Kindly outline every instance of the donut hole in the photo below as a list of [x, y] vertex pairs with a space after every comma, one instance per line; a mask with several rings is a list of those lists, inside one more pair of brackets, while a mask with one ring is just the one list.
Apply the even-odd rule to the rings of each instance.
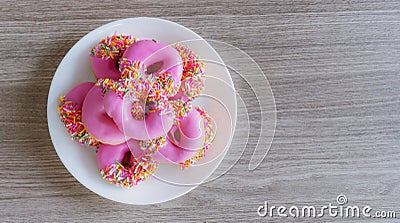
[[181, 137], [180, 131], [175, 131], [174, 133], [174, 137], [177, 142], [179, 142]]
[[122, 160], [121, 159], [121, 164], [125, 167], [130, 167], [131, 165], [130, 158], [132, 154], [129, 150], [126, 154], [125, 152], [125, 154]]
[[169, 139], [173, 139], [171, 140], [176, 144], [178, 144], [179, 143], [181, 138], [181, 134], [180, 131], [176, 130], [176, 131], [172, 133], [172, 132], [167, 133], [169, 134]]
[[159, 61], [155, 63], [154, 63], [147, 67], [147, 73], [148, 75], [158, 72], [160, 70], [164, 63], [163, 61]]
[[115, 67], [118, 72], [120, 68], [120, 62], [121, 61], [117, 60], [115, 62]]

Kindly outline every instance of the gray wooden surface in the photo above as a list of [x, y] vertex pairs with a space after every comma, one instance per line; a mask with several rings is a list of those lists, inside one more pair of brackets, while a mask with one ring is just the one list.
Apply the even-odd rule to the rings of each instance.
[[[0, 222], [78, 222], [82, 221], [161, 222], [190, 221], [203, 222], [242, 221], [246, 222], [261, 221], [354, 221], [355, 219], [325, 217], [320, 219], [299, 218], [261, 218], [256, 214], [257, 207], [266, 201], [275, 205], [311, 205], [320, 206], [335, 202], [337, 194], [345, 194], [351, 205], [369, 205], [376, 210], [395, 210], [400, 219], [400, 114], [400, 1], [341, 0], [245, 1], [191, 2], [177, 1], [109, 3], [98, 3], [94, 0], [65, 2], [53, 1], [0, 1], [0, 13], [0, 118]], [[251, 153], [248, 149], [237, 164], [225, 175], [173, 201], [149, 206], [136, 206], [114, 203], [91, 192], [74, 179], [63, 166], [52, 145], [47, 127], [46, 112], [47, 95], [54, 72], [65, 54], [82, 36], [101, 25], [114, 20], [138, 16], [160, 17], [179, 23], [193, 30], [205, 38], [226, 42], [242, 49], [258, 63], [268, 78], [275, 96], [277, 111], [276, 135], [268, 156], [256, 170], [249, 172], [247, 168]], [[240, 137], [245, 133], [239, 128], [231, 151], [244, 146]], [[245, 101], [255, 100], [247, 89], [238, 87]], [[242, 120], [246, 115], [240, 107], [238, 126], [243, 125]], [[259, 122], [256, 116], [250, 120], [255, 126]]]

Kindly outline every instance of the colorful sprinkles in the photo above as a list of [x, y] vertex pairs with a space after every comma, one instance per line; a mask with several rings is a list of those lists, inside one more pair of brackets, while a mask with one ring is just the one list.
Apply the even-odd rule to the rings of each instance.
[[155, 161], [148, 157], [143, 157], [141, 162], [135, 158], [131, 159], [133, 162], [130, 167], [126, 167], [117, 161], [113, 164], [107, 166], [103, 169], [99, 171], [103, 179], [107, 181], [112, 184], [117, 185], [122, 187], [131, 188], [133, 187], [142, 181], [146, 180], [150, 175], [154, 173], [158, 166], [158, 162]]
[[203, 118], [205, 127], [205, 141], [204, 143], [208, 145], [211, 144], [211, 143], [214, 138], [216, 133], [215, 131], [215, 127], [213, 121], [208, 113], [202, 107], [196, 106], [195, 108], [199, 113], [202, 118]]
[[178, 52], [182, 59], [183, 63], [183, 72], [182, 76], [180, 89], [183, 95], [189, 97], [187, 98], [193, 99], [199, 96], [200, 92], [204, 89], [204, 73], [205, 75], [204, 68], [204, 63], [200, 61], [199, 57], [190, 49], [180, 44], [175, 44], [174, 47]]
[[175, 100], [171, 100], [169, 101], [172, 112], [174, 117], [175, 117], [176, 121], [178, 121], [183, 118], [187, 116], [187, 114], [191, 111], [192, 107], [192, 100], [189, 100], [185, 101], [182, 99], [177, 99]]
[[177, 50], [183, 61], [183, 68], [184, 68], [182, 76], [182, 80], [184, 80], [190, 77], [199, 76], [203, 76], [204, 74], [204, 63], [200, 61], [199, 57], [191, 50], [188, 48], [182, 45], [177, 43], [173, 47]]
[[175, 83], [174, 79], [172, 77], [171, 73], [166, 71], [167, 72], [161, 72], [154, 76], [154, 85], [159, 85], [157, 88], [161, 89], [166, 92], [168, 97], [172, 97], [173, 96], [178, 92], [180, 85], [180, 83]]
[[140, 145], [141, 149], [145, 151], [145, 155], [150, 156], [158, 151], [158, 149], [165, 146], [166, 144], [166, 137], [165, 135], [160, 137], [148, 140], [142, 140], [140, 141]]
[[61, 96], [58, 107], [58, 111], [60, 118], [67, 130], [70, 135], [71, 135], [72, 139], [84, 145], [93, 146], [98, 146], [99, 142], [90, 135], [89, 134], [86, 129], [81, 119], [82, 110], [77, 107], [76, 103], [68, 100], [63, 96]]
[[117, 81], [107, 78], [103, 79], [99, 79], [96, 83], [97, 86], [101, 86], [105, 90], [112, 90], [122, 98], [126, 96], [134, 103], [132, 107], [132, 115], [140, 120], [144, 118], [143, 112], [170, 111], [169, 97], [174, 96], [180, 87], [175, 85], [170, 73], [168, 72], [163, 72], [156, 75], [145, 75], [146, 68], [137, 61], [132, 62], [125, 58], [122, 58], [120, 64], [121, 73], [121, 78]]
[[204, 76], [192, 76], [194, 77], [189, 77], [181, 81], [181, 88], [182, 94], [186, 96], [191, 99], [193, 99], [199, 96], [201, 92], [202, 91], [203, 91], [205, 83]]
[[91, 50], [91, 55], [94, 56], [107, 60], [111, 58], [112, 59], [117, 59], [122, 56], [126, 49], [133, 43], [137, 41], [137, 38], [135, 38], [130, 35], [120, 35], [114, 34], [114, 35], [106, 38], [100, 41], [98, 45]]
[[146, 116], [146, 113], [145, 108], [141, 102], [139, 101], [134, 101], [132, 104], [131, 110], [131, 114], [134, 119], [139, 120], [144, 120]]
[[138, 77], [146, 74], [147, 70], [146, 66], [141, 64], [140, 61], [130, 61], [130, 60], [126, 58], [122, 58], [119, 62], [119, 69], [121, 73], [121, 79], [127, 79], [125, 78], [133, 79], [137, 79]]

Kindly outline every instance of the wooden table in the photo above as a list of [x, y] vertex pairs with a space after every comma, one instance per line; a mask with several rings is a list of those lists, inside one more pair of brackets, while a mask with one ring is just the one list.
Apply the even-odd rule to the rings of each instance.
[[[307, 218], [262, 218], [257, 215], [257, 208], [266, 201], [272, 205], [293, 206], [313, 205], [320, 207], [329, 203], [336, 204], [336, 198], [340, 193], [347, 196], [349, 205], [371, 206], [375, 210], [394, 210], [400, 219], [400, 149], [400, 1], [341, 0], [321, 1], [312, 0], [278, 1], [211, 1], [187, 3], [178, 1], [107, 3], [101, 4], [94, 0], [65, 2], [53, 1], [1, 1], [0, 5], [1, 80], [0, 109], [1, 122], [0, 173], [0, 222], [64, 222], [97, 221], [152, 222], [199, 221], [203, 222], [240, 221], [354, 221], [354, 218], [335, 218], [327, 216], [319, 219]], [[252, 151], [247, 149], [236, 165], [223, 176], [173, 201], [149, 206], [135, 206], [116, 203], [94, 194], [74, 179], [60, 161], [52, 145], [47, 126], [46, 107], [48, 90], [56, 68], [68, 50], [85, 34], [101, 25], [117, 19], [139, 16], [159, 17], [179, 23], [193, 30], [205, 38], [226, 42], [239, 48], [248, 54], [259, 64], [269, 81], [276, 100], [277, 122], [274, 142], [264, 162], [254, 171], [247, 170]], [[248, 88], [236, 85], [244, 101], [253, 101], [254, 97]], [[232, 151], [243, 146], [239, 139], [244, 132], [239, 129], [231, 147]], [[239, 108], [238, 126], [242, 123], [245, 115]], [[250, 123], [258, 124], [258, 116], [251, 116]], [[256, 81], [249, 76], [250, 83]]]

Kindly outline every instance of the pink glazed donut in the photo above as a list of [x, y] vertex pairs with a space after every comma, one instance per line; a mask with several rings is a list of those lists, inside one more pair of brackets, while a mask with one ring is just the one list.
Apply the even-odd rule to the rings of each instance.
[[118, 61], [125, 51], [131, 44], [137, 40], [131, 36], [122, 35], [118, 35], [114, 35], [106, 38], [100, 41], [98, 45], [91, 50], [90, 56], [93, 70], [96, 78], [109, 78], [117, 80], [121, 75], [118, 68]]
[[104, 104], [105, 110], [109, 117], [111, 117], [118, 127], [120, 131], [124, 133], [127, 138], [132, 138], [138, 140], [146, 140], [156, 138], [166, 134], [171, 128], [173, 124], [173, 119], [167, 114], [162, 114], [161, 111], [152, 112], [148, 112], [145, 116], [143, 120], [133, 118], [131, 111], [133, 103], [128, 97], [121, 98], [114, 91], [110, 90], [105, 93], [104, 98]]
[[71, 135], [72, 139], [84, 145], [92, 146], [96, 146], [100, 143], [90, 135], [88, 133], [82, 121], [82, 105], [85, 98], [90, 89], [95, 85], [91, 82], [85, 82], [78, 85], [71, 89], [65, 96], [61, 96], [58, 108], [58, 112], [62, 121], [68, 132]]
[[214, 130], [212, 126], [211, 120], [207, 113], [202, 109], [197, 107], [189, 112], [188, 115], [175, 125], [168, 134], [165, 146], [158, 148], [158, 152], [152, 156], [156, 161], [163, 162], [171, 162], [179, 164], [184, 167], [192, 165], [203, 157], [208, 147], [214, 136]]
[[174, 89], [171, 96], [175, 94], [178, 90], [182, 76], [183, 68], [181, 55], [180, 57], [179, 53], [175, 49], [168, 45], [163, 43], [159, 43], [152, 40], [141, 40], [132, 44], [125, 52], [122, 57], [120, 61], [120, 70], [122, 74], [128, 71], [129, 66], [134, 62], [139, 62], [145, 66], [148, 75], [153, 75], [157, 76], [163, 73], [168, 72], [171, 76], [173, 80], [173, 84], [172, 88]]
[[103, 89], [98, 86], [93, 86], [88, 93], [83, 103], [82, 112], [82, 118], [89, 133], [89, 134], [102, 143], [114, 145], [122, 143], [126, 141], [125, 135], [120, 130], [113, 121], [114, 120], [107, 115], [104, 105], [104, 98]]
[[129, 149], [128, 143], [135, 143], [139, 142], [135, 140], [131, 140], [126, 143], [124, 143], [117, 145], [113, 145], [101, 144], [97, 152], [97, 157], [98, 165], [101, 174], [103, 178], [107, 181], [112, 184], [119, 185], [124, 187], [131, 188], [136, 185], [140, 182], [146, 180], [148, 176], [156, 170], [158, 163], [148, 157], [148, 159], [143, 159], [145, 158], [138, 159], [133, 156]]

